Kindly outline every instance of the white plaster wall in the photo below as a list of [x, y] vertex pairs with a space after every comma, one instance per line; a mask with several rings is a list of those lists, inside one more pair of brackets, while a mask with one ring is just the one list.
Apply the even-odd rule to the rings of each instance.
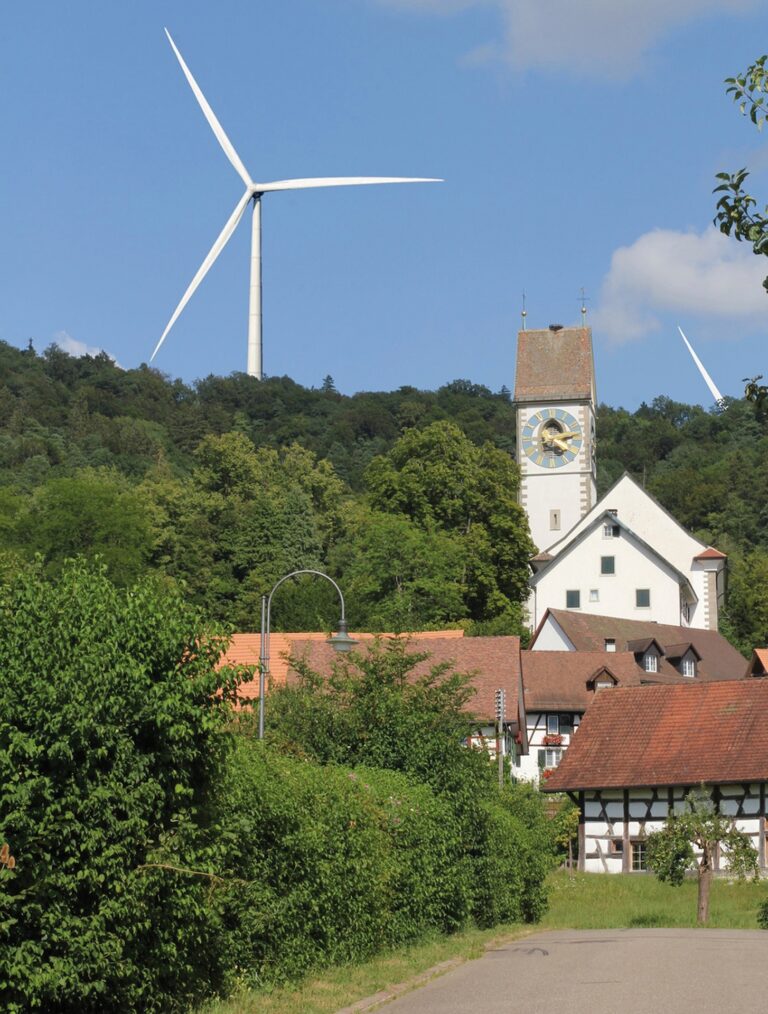
[[[551, 615], [541, 630], [533, 648], [531, 650], [537, 651], [541, 650], [558, 651], [570, 651], [574, 650], [573, 645], [563, 632], [561, 627]], [[545, 610], [541, 610], [540, 617], [544, 614]]]
[[[607, 510], [616, 510], [620, 519], [637, 535], [652, 546], [676, 568], [688, 577], [698, 600], [691, 612], [689, 623], [692, 627], [705, 628], [706, 572], [699, 564], [694, 564], [692, 559], [706, 547], [683, 529], [665, 510], [635, 484], [628, 476], [624, 476], [609, 494], [602, 498], [588, 514], [560, 542], [548, 548], [556, 555], [589, 525], [595, 516]], [[652, 616], [659, 622], [681, 623], [678, 610], [675, 620], [662, 620], [660, 616]]]
[[[602, 525], [598, 525], [578, 546], [550, 563], [536, 582], [534, 624], [538, 624], [548, 607], [566, 609], [566, 590], [579, 590], [581, 594], [580, 611], [585, 613], [647, 620], [676, 625], [680, 625], [680, 589], [677, 575], [662, 563], [641, 544], [623, 531], [619, 538], [604, 538]], [[647, 587], [651, 594], [651, 608], [636, 607], [635, 590]], [[615, 556], [615, 572], [612, 576], [600, 574], [601, 556]], [[598, 602], [589, 601], [592, 588], [598, 591]], [[537, 642], [537, 647], [544, 649], [544, 645]]]
[[[534, 784], [538, 784], [540, 780], [540, 769], [538, 765], [538, 750], [545, 748], [544, 738], [547, 734], [546, 729], [546, 712], [528, 712], [526, 716], [529, 754], [520, 758], [520, 766], [513, 770], [516, 777]], [[572, 734], [564, 733], [560, 736], [562, 741], [559, 747], [562, 751], [561, 761], [572, 739]], [[574, 712], [564, 711], [558, 711], [557, 714], [575, 714]], [[549, 714], [555, 714], [552, 710]]]
[[[602, 792], [603, 806], [587, 792], [584, 805], [585, 837], [585, 851], [584, 868], [586, 872], [622, 872], [622, 858], [610, 852], [609, 838], [624, 839], [623, 800], [621, 789]], [[752, 784], [747, 796], [737, 787], [724, 787], [722, 793], [730, 795], [720, 801], [720, 812], [731, 815], [735, 812], [737, 799], [743, 799], [745, 808], [750, 812], [735, 821], [735, 827], [751, 837], [757, 848], [761, 829], [759, 810], [759, 785]], [[652, 804], [652, 819], [645, 821], [637, 820], [641, 809], [645, 812], [645, 803], [641, 803], [637, 797], [647, 796], [647, 789], [637, 793], [629, 792], [629, 804], [630, 819], [627, 825], [627, 836], [630, 840], [644, 837], [663, 828], [667, 813], [667, 800], [660, 800]], [[720, 854], [719, 869], [725, 873], [728, 867], [727, 852]], [[683, 790], [675, 789], [675, 810], [681, 807]], [[601, 817], [604, 809], [608, 821]], [[628, 860], [631, 869], [631, 851]]]

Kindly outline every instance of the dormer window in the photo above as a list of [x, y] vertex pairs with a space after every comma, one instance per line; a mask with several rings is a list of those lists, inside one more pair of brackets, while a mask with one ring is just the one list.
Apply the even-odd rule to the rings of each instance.
[[696, 673], [696, 663], [694, 658], [689, 656], [682, 660], [681, 671], [683, 676], [690, 677], [695, 677]]
[[658, 657], [655, 653], [648, 651], [643, 656], [643, 667], [645, 672], [650, 673], [658, 673]]

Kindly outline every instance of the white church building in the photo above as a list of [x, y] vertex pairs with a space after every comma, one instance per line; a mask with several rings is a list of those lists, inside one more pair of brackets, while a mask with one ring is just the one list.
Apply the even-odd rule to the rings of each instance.
[[530, 624], [535, 630], [549, 608], [575, 610], [597, 615], [621, 617], [716, 630], [725, 588], [726, 555], [696, 540], [651, 496], [626, 473], [599, 501], [596, 493], [595, 386], [591, 328], [553, 328], [519, 332], [514, 400], [517, 411], [518, 460], [521, 472], [521, 502], [528, 514], [532, 537], [539, 551], [531, 562], [533, 573], [528, 607]]

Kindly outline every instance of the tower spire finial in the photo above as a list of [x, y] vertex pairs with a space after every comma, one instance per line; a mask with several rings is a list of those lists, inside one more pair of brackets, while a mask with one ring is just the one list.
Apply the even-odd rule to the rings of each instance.
[[587, 309], [586, 304], [589, 300], [589, 298], [585, 296], [585, 292], [584, 287], [581, 287], [581, 294], [580, 298], [581, 308], [581, 321], [582, 327], [586, 327], [587, 313]]
[[526, 300], [525, 291], [522, 294], [522, 306], [521, 315], [522, 325], [521, 330], [526, 331], [526, 321], [527, 315], [526, 304]]

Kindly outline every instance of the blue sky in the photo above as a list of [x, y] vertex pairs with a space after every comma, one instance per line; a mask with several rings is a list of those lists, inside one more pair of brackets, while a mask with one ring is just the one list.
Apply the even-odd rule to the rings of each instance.
[[[496, 389], [513, 386], [515, 342], [524, 291], [530, 327], [577, 323], [583, 286], [594, 334], [600, 399], [630, 408], [659, 394], [708, 404], [710, 399], [675, 330], [680, 323], [722, 391], [739, 395], [743, 377], [768, 369], [768, 297], [760, 287], [768, 262], [712, 230], [714, 173], [752, 166], [752, 192], [768, 201], [768, 146], [726, 98], [722, 81], [768, 49], [768, 0], [322, 0], [131, 0], [131, 4], [16, 0], [4, 5], [0, 124], [4, 145], [0, 197], [0, 338], [21, 346], [104, 349], [126, 368], [147, 361], [177, 302], [240, 196], [242, 186], [205, 122], [162, 31], [167, 27], [254, 179], [323, 175], [444, 176], [444, 184], [306, 191], [264, 196], [264, 371], [316, 386], [330, 373], [342, 392], [437, 386], [460, 376]], [[186, 380], [245, 368], [249, 229], [245, 220], [167, 338], [154, 365]]]

